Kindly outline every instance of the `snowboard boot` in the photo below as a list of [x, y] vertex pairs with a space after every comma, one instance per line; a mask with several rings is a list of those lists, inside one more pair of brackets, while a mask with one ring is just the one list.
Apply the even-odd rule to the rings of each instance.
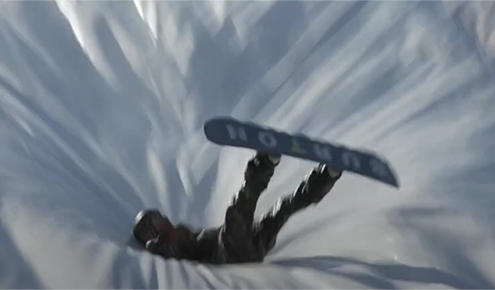
[[331, 190], [335, 184], [340, 178], [342, 174], [342, 171], [330, 168], [324, 164], [319, 164], [319, 165], [312, 170], [312, 171], [299, 186], [294, 194], [294, 202], [300, 206], [305, 207], [310, 205], [319, 203], [327, 194]]
[[247, 167], [245, 171], [244, 177], [246, 185], [254, 192], [261, 194], [267, 187], [270, 180], [274, 173], [275, 168], [280, 162], [281, 158], [281, 154], [270, 154], [262, 152], [257, 152], [253, 158], [249, 160]]

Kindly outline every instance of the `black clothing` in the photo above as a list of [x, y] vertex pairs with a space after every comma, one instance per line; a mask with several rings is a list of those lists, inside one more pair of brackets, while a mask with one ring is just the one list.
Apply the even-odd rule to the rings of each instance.
[[262, 262], [267, 254], [275, 245], [278, 233], [290, 217], [297, 212], [313, 204], [317, 204], [331, 189], [341, 176], [341, 172], [333, 172], [322, 164], [315, 168], [300, 184], [292, 195], [281, 198], [273, 208], [258, 221], [253, 221], [257, 202], [261, 194], [267, 187], [277, 165], [280, 157], [261, 153], [257, 153], [248, 163], [244, 175], [244, 181], [239, 191], [227, 209], [224, 222], [220, 227], [204, 230], [197, 233], [192, 231], [186, 226], [182, 225], [178, 227], [184, 234], [182, 240], [173, 242], [166, 240], [155, 246], [156, 252], [166, 258], [194, 260], [199, 262], [213, 264]]

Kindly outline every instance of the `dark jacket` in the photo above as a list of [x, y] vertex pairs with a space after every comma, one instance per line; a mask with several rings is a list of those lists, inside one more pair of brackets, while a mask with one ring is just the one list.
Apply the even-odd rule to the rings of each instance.
[[[175, 246], [167, 249], [161, 255], [166, 258], [184, 259], [209, 264], [218, 264], [239, 263], [262, 262], [271, 249], [275, 246], [278, 234], [282, 227], [293, 214], [313, 203], [299, 193], [303, 188], [301, 185], [293, 194], [280, 200], [278, 204], [258, 221], [253, 223], [252, 219], [247, 218], [239, 213], [239, 208], [244, 209], [249, 206], [238, 196], [228, 208], [226, 213], [225, 222], [222, 226], [215, 228], [211, 228], [199, 231], [194, 231], [184, 225], [179, 225], [177, 228], [184, 233], [185, 239], [175, 243]], [[240, 194], [244, 194], [242, 187]]]
[[156, 252], [165, 258], [172, 258], [180, 260], [189, 260], [207, 264], [217, 264], [255, 262], [261, 262], [271, 248], [263, 243], [263, 239], [259, 239], [260, 235], [253, 235], [251, 239], [240, 239], [232, 233], [227, 233], [224, 226], [206, 229], [196, 233], [186, 226], [180, 224], [179, 228], [183, 232], [182, 239], [174, 243], [167, 243]]
[[[166, 258], [172, 258], [180, 260], [184, 259], [187, 260], [192, 260], [204, 263], [219, 263], [222, 261], [218, 257], [218, 236], [220, 228], [215, 228], [199, 231], [201, 232], [195, 232], [185, 225], [180, 225], [176, 228], [183, 233], [180, 234], [181, 239], [172, 243], [169, 241], [164, 242], [156, 252]], [[171, 247], [167, 247], [168, 244]]]

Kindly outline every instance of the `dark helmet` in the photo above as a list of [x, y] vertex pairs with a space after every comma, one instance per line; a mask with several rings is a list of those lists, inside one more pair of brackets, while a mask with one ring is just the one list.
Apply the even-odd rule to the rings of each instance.
[[142, 239], [143, 234], [147, 231], [149, 231], [151, 227], [153, 227], [151, 220], [152, 217], [158, 215], [161, 217], [163, 215], [157, 210], [142, 210], [136, 215], [133, 228], [133, 235], [136, 240], [141, 246], [145, 247], [147, 241]]

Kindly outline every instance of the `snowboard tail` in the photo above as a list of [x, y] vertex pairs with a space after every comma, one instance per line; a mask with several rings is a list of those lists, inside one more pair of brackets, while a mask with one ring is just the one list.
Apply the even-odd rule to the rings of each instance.
[[250, 122], [245, 122], [229, 117], [219, 117], [208, 120], [204, 125], [204, 130], [206, 138], [210, 141], [218, 145], [246, 148], [269, 153], [280, 153], [280, 154], [327, 164], [331, 167], [339, 170], [352, 172], [378, 181], [398, 188], [399, 184], [393, 170], [386, 160], [374, 153], [363, 151], [324, 141], [316, 140], [301, 134], [291, 134], [273, 129], [262, 125]]

